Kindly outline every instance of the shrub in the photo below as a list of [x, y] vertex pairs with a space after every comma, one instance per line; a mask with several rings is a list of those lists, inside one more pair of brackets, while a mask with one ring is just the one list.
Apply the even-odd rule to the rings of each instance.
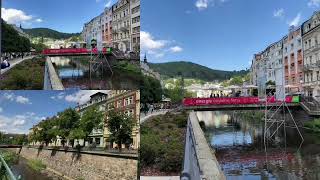
[[161, 147], [160, 138], [156, 135], [152, 133], [147, 133], [149, 134], [142, 134], [141, 137], [140, 151], [141, 165], [149, 165], [155, 163], [157, 157], [158, 157]]

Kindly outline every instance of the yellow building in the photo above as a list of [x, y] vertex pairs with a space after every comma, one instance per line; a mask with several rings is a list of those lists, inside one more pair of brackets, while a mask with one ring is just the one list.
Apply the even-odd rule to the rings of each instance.
[[140, 91], [138, 90], [119, 90], [115, 91], [112, 91], [110, 95], [112, 95], [107, 99], [106, 104], [106, 113], [104, 135], [104, 139], [105, 143], [110, 145], [110, 133], [106, 125], [108, 120], [108, 111], [114, 109], [116, 110], [114, 111], [122, 112], [133, 117], [135, 122], [134, 121], [134, 126], [132, 132], [132, 144], [134, 149], [138, 149], [139, 148], [140, 140], [140, 127], [139, 123], [140, 111]]

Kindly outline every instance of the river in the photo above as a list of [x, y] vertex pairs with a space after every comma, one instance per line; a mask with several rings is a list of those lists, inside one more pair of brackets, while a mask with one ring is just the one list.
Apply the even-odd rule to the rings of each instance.
[[114, 68], [114, 64], [111, 69], [108, 64], [105, 60], [96, 60], [95, 63], [89, 63], [90, 57], [88, 56], [74, 57], [70, 56], [66, 57], [60, 56], [62, 57], [51, 57], [51, 62], [52, 62], [59, 77], [63, 85], [67, 89], [72, 89], [74, 88], [81, 89], [135, 89], [139, 88], [139, 82], [140, 80], [138, 76], [125, 69], [121, 70]]
[[53, 178], [53, 177], [46, 174], [42, 172], [42, 173], [36, 171], [31, 168], [27, 165], [27, 160], [21, 157], [20, 156], [18, 162], [11, 166], [11, 168], [13, 172], [16, 176], [17, 178], [20, 174], [22, 180], [55, 180], [60, 178]]
[[291, 127], [281, 128], [271, 140], [264, 144], [264, 122], [253, 118], [246, 118], [235, 112], [235, 116], [230, 112], [196, 112], [200, 121], [204, 121], [206, 126], [205, 134], [209, 143], [213, 149], [223, 171], [228, 179], [233, 180], [259, 180], [263, 179], [296, 180], [320, 180], [320, 135], [313, 134], [304, 129], [300, 128], [304, 141], [302, 141], [298, 133], [297, 129]]

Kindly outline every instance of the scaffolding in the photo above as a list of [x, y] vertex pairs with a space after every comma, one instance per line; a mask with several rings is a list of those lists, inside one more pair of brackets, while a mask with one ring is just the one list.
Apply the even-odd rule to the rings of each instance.
[[101, 69], [101, 76], [100, 85], [103, 80], [103, 76], [105, 68], [104, 64], [107, 64], [106, 69], [111, 71], [111, 78], [113, 75], [113, 71], [108, 59], [107, 58], [103, 52], [101, 48], [96, 48], [96, 43], [93, 39], [91, 46], [90, 56], [89, 65], [90, 86], [91, 88], [92, 86], [92, 77], [94, 72], [97, 72], [98, 69]]

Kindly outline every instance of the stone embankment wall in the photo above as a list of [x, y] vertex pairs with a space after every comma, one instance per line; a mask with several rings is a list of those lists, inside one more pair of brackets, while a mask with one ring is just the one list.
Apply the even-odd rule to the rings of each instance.
[[23, 147], [20, 153], [21, 156], [27, 159], [38, 159], [42, 161], [47, 167], [56, 171], [68, 177], [73, 179], [104, 180], [117, 180], [115, 179], [124, 180], [133, 180], [137, 179], [137, 165], [138, 167], [137, 155], [117, 155], [113, 154], [101, 153], [83, 152], [79, 153], [75, 151], [69, 151], [49, 149], [42, 149], [27, 147]]

